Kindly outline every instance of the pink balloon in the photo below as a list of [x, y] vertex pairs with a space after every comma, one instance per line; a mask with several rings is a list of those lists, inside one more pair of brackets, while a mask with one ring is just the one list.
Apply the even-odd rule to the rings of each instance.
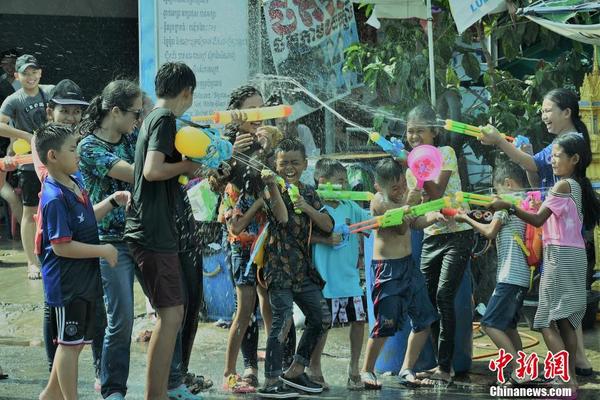
[[417, 188], [422, 190], [424, 181], [435, 180], [439, 176], [443, 162], [443, 157], [440, 151], [437, 147], [429, 145], [420, 145], [410, 152], [407, 159], [408, 166], [417, 180]]

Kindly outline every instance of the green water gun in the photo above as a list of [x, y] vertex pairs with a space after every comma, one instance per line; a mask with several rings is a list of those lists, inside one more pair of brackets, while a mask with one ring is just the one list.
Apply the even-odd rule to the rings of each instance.
[[[276, 181], [283, 190], [287, 191], [291, 201], [294, 203], [297, 201], [300, 195], [299, 188], [295, 185], [284, 182], [286, 181], [281, 177], [276, 174], [275, 179]], [[268, 169], [264, 169], [261, 173], [262, 177], [263, 176], [270, 174], [274, 175], [274, 173]], [[296, 214], [301, 214], [302, 212], [300, 209], [295, 207], [294, 210]]]
[[370, 192], [346, 191], [342, 191], [342, 185], [329, 183], [319, 184], [318, 188], [317, 193], [322, 200], [335, 200], [337, 201], [342, 200], [365, 201], [369, 201], [374, 198], [374, 194]]
[[[488, 206], [494, 199], [492, 196], [486, 195], [477, 194], [459, 191], [454, 194], [454, 201], [457, 203], [467, 203], [472, 205], [483, 206]], [[518, 205], [523, 200], [515, 196], [509, 195], [500, 195], [501, 199], [511, 203], [511, 204]]]
[[[472, 125], [448, 119], [445, 122], [444, 130], [445, 129], [452, 132], [474, 137], [480, 139], [482, 136], [481, 128]], [[510, 142], [514, 142], [515, 138], [501, 133], [504, 139]]]
[[407, 211], [405, 207], [387, 210], [384, 214], [365, 221], [350, 225], [351, 233], [356, 233], [367, 230], [401, 225], [405, 216], [413, 216], [415, 217], [422, 216], [430, 212], [443, 210], [445, 208], [452, 208], [452, 198], [446, 195], [445, 197], [414, 206], [409, 207]]

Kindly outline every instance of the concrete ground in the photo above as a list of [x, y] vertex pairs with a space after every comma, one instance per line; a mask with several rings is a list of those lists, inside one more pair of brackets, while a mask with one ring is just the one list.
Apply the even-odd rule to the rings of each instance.
[[[0, 247], [0, 365], [9, 376], [7, 380], [0, 380], [0, 400], [28, 400], [36, 398], [45, 385], [48, 377], [46, 358], [42, 340], [42, 305], [43, 297], [41, 281], [27, 281], [23, 253], [18, 243], [3, 241]], [[490, 398], [489, 389], [496, 377], [488, 368], [489, 358], [475, 359], [469, 375], [457, 377], [451, 387], [421, 388], [413, 391], [400, 386], [393, 376], [383, 376], [384, 390], [377, 392], [350, 392], [345, 389], [346, 371], [350, 354], [348, 338], [348, 328], [336, 328], [330, 332], [322, 362], [326, 379], [333, 388], [318, 397], [322, 399], [389, 399], [408, 398], [429, 399]], [[208, 377], [215, 382], [214, 388], [202, 395], [206, 399], [230, 399], [244, 397], [225, 393], [219, 389], [222, 379], [226, 341], [226, 330], [216, 327], [211, 323], [200, 323], [189, 371]], [[144, 382], [147, 344], [133, 343], [132, 349], [128, 399], [142, 399]], [[93, 369], [91, 363], [91, 352], [88, 346], [83, 352], [79, 364], [79, 399], [101, 399], [100, 395], [93, 390]], [[600, 326], [596, 323], [596, 328], [585, 332], [585, 342], [588, 355], [596, 370], [600, 370]], [[600, 374], [590, 378], [580, 378], [579, 399], [600, 399]], [[136, 321], [134, 336], [151, 326], [144, 316], [145, 310], [144, 299], [140, 289], [136, 283]], [[546, 350], [540, 335], [523, 325], [518, 331], [531, 337], [523, 337], [526, 345], [538, 339], [539, 343], [526, 351], [545, 355]], [[473, 352], [475, 356], [493, 352], [495, 348], [487, 336], [475, 333]], [[260, 346], [264, 350], [265, 338], [261, 331]], [[240, 362], [238, 371], [243, 370]]]

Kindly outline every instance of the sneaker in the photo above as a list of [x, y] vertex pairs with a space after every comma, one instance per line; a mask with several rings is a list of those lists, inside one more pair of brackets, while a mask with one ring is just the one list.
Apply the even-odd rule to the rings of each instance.
[[185, 384], [182, 384], [176, 388], [168, 390], [168, 396], [170, 400], [203, 400], [202, 396], [195, 395], [191, 393]]
[[260, 389], [257, 392], [258, 397], [267, 398], [283, 399], [292, 398], [297, 398], [300, 394], [289, 387], [285, 384], [280, 381], [273, 384]]
[[311, 381], [308, 377], [306, 373], [302, 373], [302, 374], [296, 377], [292, 378], [286, 378], [283, 374], [280, 378], [280, 380], [289, 386], [293, 388], [301, 390], [308, 393], [321, 393], [323, 390], [323, 386]]

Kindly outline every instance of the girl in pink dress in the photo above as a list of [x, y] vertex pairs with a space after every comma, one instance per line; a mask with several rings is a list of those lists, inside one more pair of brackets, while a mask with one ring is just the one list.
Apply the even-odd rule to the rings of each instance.
[[575, 329], [580, 326], [586, 308], [586, 289], [585, 285], [587, 261], [584, 240], [582, 234], [582, 226], [591, 229], [600, 222], [600, 203], [586, 175], [586, 169], [591, 161], [591, 152], [582, 135], [575, 133], [569, 133], [560, 136], [553, 142], [552, 149], [551, 163], [554, 175], [561, 178], [552, 188], [537, 214], [531, 214], [507, 202], [497, 199], [489, 206], [494, 209], [507, 209], [526, 222], [543, 229], [543, 237], [544, 269], [540, 284], [539, 304], [534, 321], [534, 328], [541, 329], [548, 350], [555, 354], [566, 349], [569, 355], [569, 379], [566, 383], [575, 390], [577, 386], [575, 375], [575, 359], [577, 344]]

